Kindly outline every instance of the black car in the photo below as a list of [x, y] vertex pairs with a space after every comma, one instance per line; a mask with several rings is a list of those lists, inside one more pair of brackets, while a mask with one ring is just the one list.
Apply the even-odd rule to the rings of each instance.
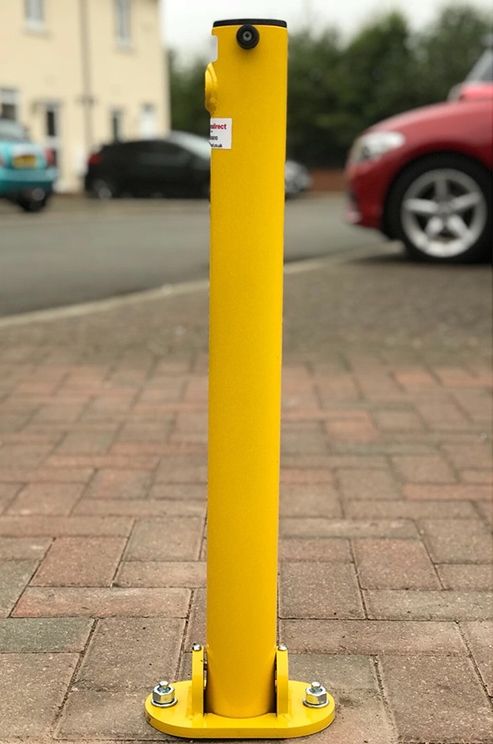
[[85, 191], [99, 199], [108, 199], [122, 195], [139, 196], [209, 196], [210, 162], [210, 146], [206, 139], [189, 133], [173, 132], [166, 138], [116, 142], [104, 146], [89, 157], [85, 179]]
[[[166, 138], [116, 142], [106, 145], [89, 157], [85, 179], [85, 191], [98, 199], [108, 199], [120, 196], [186, 196], [209, 197], [210, 159], [211, 152], [208, 140], [194, 134], [183, 132], [173, 132]], [[294, 161], [288, 160], [285, 167], [285, 189], [287, 197], [297, 196], [311, 187], [311, 179], [306, 167]]]

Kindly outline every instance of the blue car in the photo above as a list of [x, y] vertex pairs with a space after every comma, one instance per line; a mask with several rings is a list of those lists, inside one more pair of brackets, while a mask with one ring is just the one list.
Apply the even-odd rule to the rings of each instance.
[[50, 161], [50, 156], [43, 148], [30, 140], [23, 126], [16, 122], [5, 119], [0, 119], [0, 197], [17, 204], [26, 212], [37, 212], [45, 207], [53, 191], [57, 173], [56, 169]]

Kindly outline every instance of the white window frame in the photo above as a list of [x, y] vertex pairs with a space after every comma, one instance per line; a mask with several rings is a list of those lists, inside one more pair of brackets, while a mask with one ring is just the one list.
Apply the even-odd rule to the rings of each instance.
[[19, 120], [20, 101], [19, 90], [12, 88], [2, 87], [0, 90], [0, 117], [2, 113], [3, 104], [13, 106], [15, 112], [14, 117], [10, 120], [18, 122]]
[[115, 34], [118, 45], [124, 47], [129, 47], [132, 42], [132, 17], [132, 5], [131, 0], [114, 0], [115, 18]]
[[44, 0], [24, 0], [25, 18], [27, 28], [31, 30], [45, 30], [45, 4]]

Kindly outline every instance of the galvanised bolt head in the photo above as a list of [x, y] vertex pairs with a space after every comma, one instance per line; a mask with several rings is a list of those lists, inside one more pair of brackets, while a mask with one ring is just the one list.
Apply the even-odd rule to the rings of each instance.
[[278, 650], [281, 651], [287, 651], [287, 647], [286, 644], [282, 643], [281, 642], [278, 646]]
[[328, 705], [329, 700], [327, 691], [323, 685], [319, 682], [314, 681], [305, 691], [305, 698], [303, 702], [305, 706], [313, 708], [320, 708]]
[[175, 688], [167, 681], [160, 681], [154, 688], [152, 692], [152, 703], [154, 706], [164, 708], [171, 707], [177, 703], [177, 699], [175, 693]]
[[202, 645], [198, 643], [194, 643], [192, 646], [192, 651], [201, 651], [202, 649]]

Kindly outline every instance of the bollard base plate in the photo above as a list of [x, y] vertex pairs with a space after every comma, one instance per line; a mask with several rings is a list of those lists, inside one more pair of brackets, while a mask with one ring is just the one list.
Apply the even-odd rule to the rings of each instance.
[[213, 739], [235, 739], [294, 738], [318, 732], [325, 728], [333, 721], [335, 714], [335, 701], [329, 694], [329, 704], [322, 708], [308, 708], [303, 703], [307, 682], [288, 681], [288, 699], [287, 712], [282, 714], [270, 713], [252, 718], [229, 718], [210, 713], [192, 713], [192, 681], [182, 681], [175, 684], [176, 694], [178, 701], [176, 705], [170, 708], [159, 708], [153, 705], [151, 694], [145, 701], [145, 711], [147, 720], [153, 727], [161, 732], [190, 739], [200, 738]]

